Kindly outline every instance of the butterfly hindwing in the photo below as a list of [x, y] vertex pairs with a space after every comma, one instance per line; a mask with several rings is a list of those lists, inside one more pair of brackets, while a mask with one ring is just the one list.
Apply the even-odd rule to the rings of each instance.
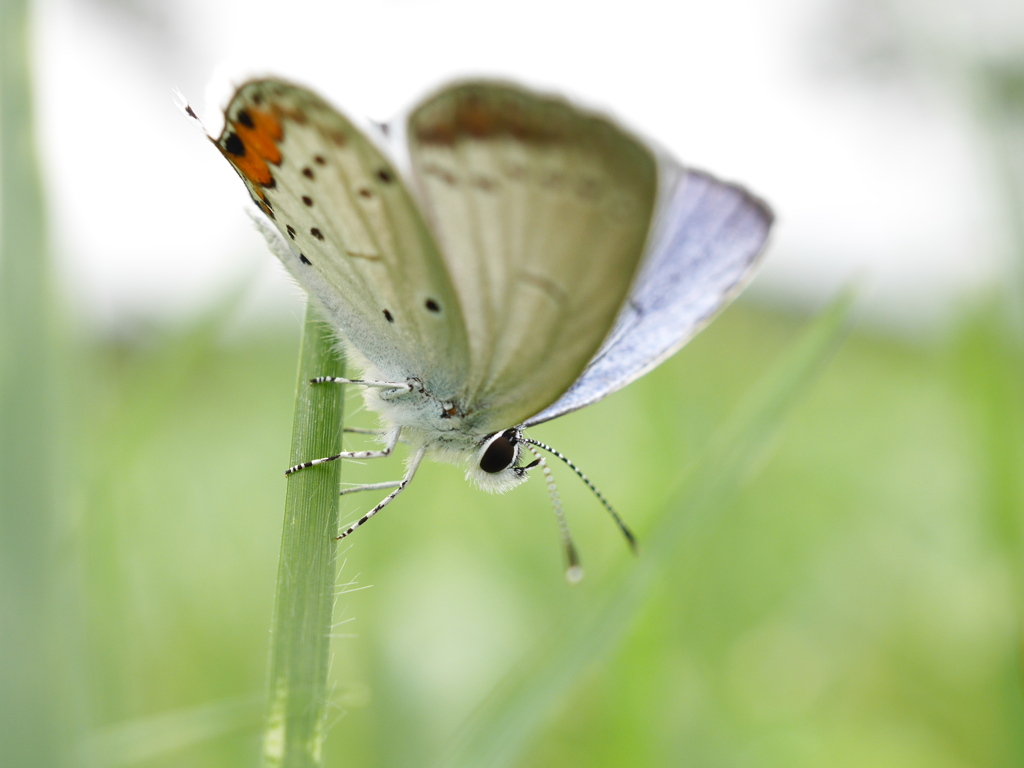
[[637, 270], [656, 203], [657, 175], [654, 153], [607, 119], [580, 110], [561, 100], [498, 83], [463, 83], [446, 88], [415, 108], [408, 121], [410, 160], [426, 214], [444, 255], [465, 316], [470, 355], [467, 387], [473, 419], [481, 433], [516, 425], [551, 404], [569, 388], [607, 336]]
[[433, 376], [426, 384], [442, 398], [456, 396], [464, 379], [467, 344], [461, 312], [441, 255], [400, 174], [374, 143], [341, 114], [310, 91], [278, 80], [260, 80], [245, 84], [236, 93], [226, 111], [225, 129], [215, 142], [245, 182], [253, 198], [281, 234], [287, 248], [274, 248], [288, 269], [321, 306], [330, 321], [380, 374], [401, 382], [410, 376]]
[[577, 381], [558, 401], [527, 421], [527, 426], [544, 422], [602, 399], [655, 367], [677, 351], [723, 308], [742, 287], [765, 245], [773, 218], [770, 208], [741, 187], [718, 180], [705, 173], [683, 169], [666, 159], [663, 163], [664, 190], [647, 254], [636, 282], [612, 332]]

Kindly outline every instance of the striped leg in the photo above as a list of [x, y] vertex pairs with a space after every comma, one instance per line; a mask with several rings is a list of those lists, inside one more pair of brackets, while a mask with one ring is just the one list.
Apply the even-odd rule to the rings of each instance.
[[398, 487], [402, 481], [389, 481], [387, 482], [377, 483], [358, 485], [341, 490], [339, 495], [344, 495], [359, 492], [374, 490], [381, 490]]
[[341, 377], [334, 377], [322, 376], [310, 379], [310, 384], [330, 383], [351, 384], [372, 387], [400, 389], [402, 390], [413, 391], [414, 387], [408, 382], [389, 382], [370, 380], [354, 380]]
[[384, 449], [377, 451], [358, 451], [342, 452], [332, 456], [315, 459], [291, 467], [284, 472], [286, 476], [303, 469], [339, 459], [370, 459], [387, 457], [392, 453], [399, 440], [400, 428], [396, 428], [388, 437], [388, 442]]
[[426, 447], [420, 447], [413, 456], [411, 460], [405, 476], [397, 485], [394, 491], [393, 491], [372, 509], [361, 518], [350, 526], [340, 535], [335, 538], [342, 539], [349, 535], [365, 523], [393, 500], [409, 483], [417, 470], [420, 463], [426, 451]]

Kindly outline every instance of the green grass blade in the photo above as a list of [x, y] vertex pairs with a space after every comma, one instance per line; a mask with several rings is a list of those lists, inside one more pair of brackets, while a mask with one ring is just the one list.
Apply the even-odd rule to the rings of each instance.
[[776, 368], [749, 393], [715, 441], [693, 467], [687, 483], [655, 528], [643, 538], [649, 543], [627, 573], [608, 589], [606, 599], [574, 611], [559, 631], [539, 644], [522, 667], [514, 671], [458, 734], [443, 764], [447, 768], [497, 768], [516, 764], [555, 709], [589, 668], [615, 650], [640, 612], [653, 586], [680, 558], [681, 551], [693, 545], [695, 527], [723, 517], [742, 485], [765, 459], [787, 415], [843, 339], [853, 294], [841, 296], [812, 326]]
[[176, 753], [233, 732], [251, 732], [261, 717], [264, 701], [258, 696], [202, 704], [188, 708], [163, 712], [110, 725], [97, 730], [86, 739], [79, 750], [77, 768], [131, 768], [158, 760], [172, 760]]
[[[341, 462], [336, 461], [299, 471], [288, 478], [284, 523], [273, 626], [268, 695], [268, 713], [263, 742], [263, 765], [268, 767], [303, 768], [322, 765], [327, 706], [327, 680], [335, 582]], [[339, 385], [310, 386], [309, 379], [320, 375], [343, 376], [343, 364], [329, 328], [317, 319], [312, 308], [307, 309], [298, 374], [291, 458], [291, 464], [340, 452], [342, 439], [343, 389]]]
[[[992, 301], [965, 319], [953, 349], [952, 370], [970, 408], [973, 435], [980, 457], [981, 518], [993, 554], [1004, 557], [1012, 576], [1014, 599], [1018, 613], [1024, 605], [1024, 485], [1020, 470], [1024, 463], [1024, 403], [1021, 398], [1024, 381], [1024, 360], [1017, 335], [1005, 320], [1009, 313], [1002, 301]], [[1017, 644], [1005, 660], [1004, 713], [1009, 723], [1024, 722], [1024, 637], [1018, 628]], [[1024, 728], [1010, 727], [1007, 731], [1015, 736], [1012, 746], [1017, 757], [1024, 757]]]
[[0, 650], [0, 759], [5, 765], [53, 766], [65, 763], [70, 733], [67, 707], [73, 685], [64, 666], [71, 622], [57, 621], [73, 591], [64, 584], [61, 526], [58, 501], [62, 459], [57, 426], [59, 400], [53, 371], [54, 317], [43, 186], [37, 159], [33, 118], [29, 8], [26, 0], [11, 0], [0, 4], [0, 278]]

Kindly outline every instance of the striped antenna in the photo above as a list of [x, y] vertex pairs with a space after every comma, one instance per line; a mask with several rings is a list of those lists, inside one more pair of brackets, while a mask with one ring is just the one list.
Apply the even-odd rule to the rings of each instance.
[[562, 453], [543, 443], [520, 435], [520, 441], [539, 447], [557, 457], [572, 469], [575, 473], [594, 494], [609, 513], [623, 535], [634, 554], [638, 554], [638, 545], [635, 537], [618, 514], [598, 489], [576, 465]]

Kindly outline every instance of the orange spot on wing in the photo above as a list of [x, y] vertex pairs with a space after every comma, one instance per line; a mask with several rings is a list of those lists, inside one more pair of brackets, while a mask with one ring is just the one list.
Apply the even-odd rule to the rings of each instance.
[[[236, 120], [229, 120], [221, 141], [227, 145], [225, 156], [242, 176], [254, 186], [264, 186], [273, 183], [273, 177], [268, 164], [279, 165], [282, 158], [278, 143], [283, 137], [283, 127], [279, 119], [272, 113], [250, 106], [245, 110], [250, 119], [251, 127]], [[242, 150], [240, 154], [231, 148], [231, 133], [235, 134]]]
[[229, 160], [235, 167], [242, 176], [254, 185], [265, 185], [271, 183], [272, 177], [269, 167], [265, 161], [252, 152], [247, 152], [246, 156], [239, 158], [233, 158], [229, 156]]
[[234, 128], [248, 149], [266, 161], [276, 165], [281, 162], [281, 154], [277, 144], [283, 137], [283, 128], [280, 121], [271, 113], [253, 108], [248, 108], [248, 112], [252, 120], [253, 126], [249, 128], [238, 123], [233, 123]]

